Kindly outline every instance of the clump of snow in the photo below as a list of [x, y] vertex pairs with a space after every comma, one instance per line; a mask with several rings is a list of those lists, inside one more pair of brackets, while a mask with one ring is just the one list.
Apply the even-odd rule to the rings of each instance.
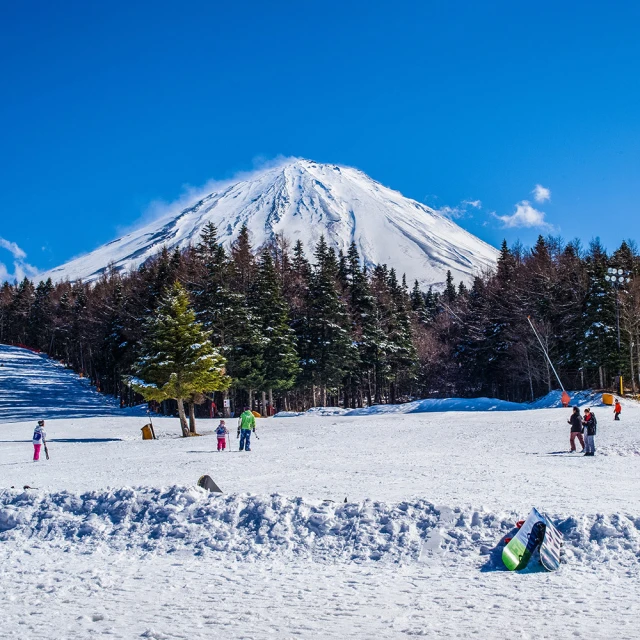
[[[303, 412], [295, 412], [287, 411], [278, 413], [277, 417], [322, 416], [363, 416], [378, 415], [462, 411], [466, 412], [507, 411], [518, 411], [549, 408], [562, 408], [562, 391], [553, 391], [545, 396], [533, 402], [519, 403], [492, 398], [456, 398], [426, 399], [400, 404], [384, 404], [351, 410], [338, 407], [316, 407]], [[589, 391], [570, 392], [571, 406], [602, 406], [602, 394]]]
[[[50, 547], [81, 551], [113, 551], [136, 550], [163, 554], [183, 550], [196, 555], [211, 552], [243, 560], [273, 557], [306, 559], [321, 562], [418, 561], [423, 543], [437, 532], [435, 551], [448, 563], [479, 562], [484, 568], [501, 569], [500, 552], [503, 538], [522, 515], [514, 512], [490, 513], [482, 509], [437, 507], [423, 499], [393, 503], [365, 500], [359, 503], [318, 502], [276, 494], [215, 496], [200, 489], [175, 486], [162, 489], [146, 487], [77, 493], [0, 490], [0, 541], [27, 544], [35, 540], [46, 541]], [[565, 550], [567, 561], [597, 566], [606, 558], [607, 563], [628, 566], [640, 555], [640, 518], [621, 514], [592, 516], [555, 516], [555, 520], [566, 541]], [[444, 510], [448, 518], [440, 518]]]

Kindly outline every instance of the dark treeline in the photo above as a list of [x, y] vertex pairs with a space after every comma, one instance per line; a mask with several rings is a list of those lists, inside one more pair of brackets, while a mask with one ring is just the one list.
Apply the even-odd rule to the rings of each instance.
[[640, 362], [640, 278], [619, 288], [621, 350], [617, 349], [616, 292], [605, 277], [612, 266], [637, 274], [640, 270], [640, 259], [633, 243], [624, 243], [610, 256], [596, 240], [584, 251], [577, 242], [563, 243], [560, 239], [540, 237], [533, 249], [503, 244], [495, 272], [476, 277], [470, 286], [455, 284], [450, 273], [443, 292], [422, 291], [417, 283], [409, 290], [404, 278], [386, 266], [363, 269], [355, 244], [343, 255], [320, 240], [310, 260], [299, 243], [291, 247], [283, 236], [256, 254], [245, 228], [229, 252], [218, 244], [216, 228], [209, 224], [197, 245], [183, 252], [163, 250], [137, 270], [124, 276], [109, 268], [96, 283], [6, 282], [0, 290], [0, 342], [24, 345], [41, 350], [87, 376], [100, 391], [119, 396], [123, 405], [139, 401], [124, 382], [138, 356], [146, 319], [155, 312], [162, 294], [177, 281], [188, 290], [194, 310], [227, 361], [227, 372], [233, 380], [230, 391], [215, 395], [218, 408], [228, 398], [232, 409], [247, 402], [263, 410], [267, 401], [279, 409], [300, 409], [325, 405], [362, 406], [438, 396], [490, 396], [518, 401], [529, 400], [558, 386], [526, 318], [531, 316], [566, 388], [610, 387], [619, 370], [634, 389]]

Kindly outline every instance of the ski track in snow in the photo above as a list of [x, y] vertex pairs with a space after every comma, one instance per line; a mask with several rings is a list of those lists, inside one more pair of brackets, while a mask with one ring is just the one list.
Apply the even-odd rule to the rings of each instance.
[[[158, 441], [141, 441], [140, 428], [148, 420], [140, 410], [122, 411], [57, 363], [23, 350], [0, 346], [0, 493], [0, 604], [3, 614], [0, 638], [84, 638], [104, 635], [114, 638], [398, 638], [416, 636], [446, 638], [635, 638], [639, 636], [640, 558], [640, 438], [637, 433], [640, 406], [625, 401], [622, 422], [614, 422], [610, 407], [598, 406], [597, 456], [592, 459], [568, 453], [568, 410], [550, 409], [408, 413], [416, 407], [398, 406], [387, 412], [350, 416], [329, 407], [294, 417], [259, 420], [251, 454], [238, 453], [232, 421], [232, 452], [215, 452], [214, 421], [200, 420], [201, 438], [181, 439], [177, 419], [154, 417]], [[502, 540], [534, 505], [550, 515], [565, 536], [565, 553], [559, 573], [545, 573], [534, 559], [524, 573], [505, 572], [500, 559]], [[46, 421], [51, 461], [31, 462], [31, 434], [40, 415], [60, 416]], [[217, 497], [194, 486], [201, 474], [209, 473], [226, 493]], [[574, 399], [584, 405], [597, 399], [587, 396]], [[557, 405], [556, 396], [536, 404]]]

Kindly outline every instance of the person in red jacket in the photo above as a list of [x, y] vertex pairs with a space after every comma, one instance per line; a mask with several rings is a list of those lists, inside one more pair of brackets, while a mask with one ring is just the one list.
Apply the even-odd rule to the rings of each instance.
[[620, 416], [622, 409], [621, 405], [618, 399], [615, 400], [614, 411], [614, 420], [620, 420]]

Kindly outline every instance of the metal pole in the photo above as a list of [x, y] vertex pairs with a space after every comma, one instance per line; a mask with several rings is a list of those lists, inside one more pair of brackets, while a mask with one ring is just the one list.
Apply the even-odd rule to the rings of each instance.
[[616, 302], [616, 315], [617, 337], [618, 367], [618, 391], [620, 395], [624, 395], [624, 388], [622, 374], [621, 347], [620, 324], [619, 299], [619, 285], [614, 285], [615, 290]]
[[620, 326], [619, 302], [619, 289], [616, 285], [615, 289], [616, 295], [616, 311], [617, 333], [617, 341], [618, 355], [620, 356], [621, 347]]
[[530, 316], [527, 316], [528, 321], [535, 335], [539, 342], [545, 356], [551, 367], [562, 390], [564, 392], [566, 391], [552, 362], [531, 320]]

